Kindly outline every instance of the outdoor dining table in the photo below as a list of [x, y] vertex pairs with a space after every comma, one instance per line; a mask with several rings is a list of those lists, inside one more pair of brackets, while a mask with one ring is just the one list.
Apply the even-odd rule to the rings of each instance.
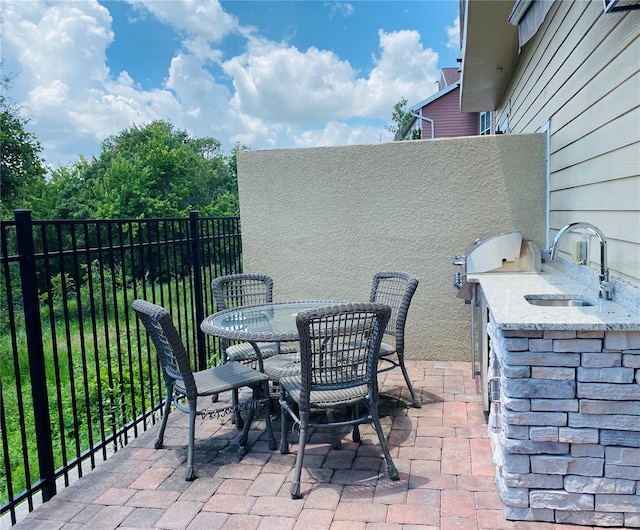
[[[201, 324], [201, 330], [206, 334], [228, 340], [249, 342], [256, 353], [258, 370], [264, 373], [263, 359], [260, 348], [260, 343], [275, 342], [279, 348], [281, 342], [298, 342], [299, 336], [296, 321], [297, 314], [302, 311], [342, 303], [335, 301], [300, 301], [277, 303], [226, 309], [215, 313], [205, 318]], [[269, 359], [271, 368], [281, 372], [299, 371], [300, 357], [296, 354], [277, 354]], [[276, 448], [274, 440], [270, 446], [271, 450]]]
[[298, 341], [299, 337], [296, 322], [296, 315], [302, 311], [342, 303], [337, 301], [295, 301], [226, 309], [213, 314], [205, 318], [201, 324], [201, 330], [206, 334], [229, 340], [245, 341], [251, 344], [255, 350], [258, 360], [258, 369], [263, 372], [262, 358], [258, 343], [263, 342], [277, 342], [275, 343]]

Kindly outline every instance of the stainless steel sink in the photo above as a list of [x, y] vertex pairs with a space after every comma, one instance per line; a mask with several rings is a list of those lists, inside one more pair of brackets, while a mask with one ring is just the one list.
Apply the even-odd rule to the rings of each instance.
[[524, 295], [528, 303], [536, 306], [555, 307], [580, 307], [591, 306], [594, 304], [577, 295], [576, 296], [566, 295], [551, 296], [547, 295]]

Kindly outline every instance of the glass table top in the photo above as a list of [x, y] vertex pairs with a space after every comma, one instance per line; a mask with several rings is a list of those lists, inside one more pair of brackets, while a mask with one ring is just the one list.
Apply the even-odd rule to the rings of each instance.
[[298, 333], [296, 325], [296, 317], [299, 312], [306, 310], [341, 303], [336, 301], [300, 301], [298, 302], [287, 302], [233, 309], [227, 309], [209, 316], [201, 324], [201, 330], [207, 334], [229, 339], [264, 341], [289, 341], [298, 339]]

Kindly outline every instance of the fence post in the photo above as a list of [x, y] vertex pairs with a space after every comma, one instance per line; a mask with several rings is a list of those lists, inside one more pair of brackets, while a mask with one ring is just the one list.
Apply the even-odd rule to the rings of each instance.
[[20, 271], [25, 318], [25, 325], [28, 353], [37, 448], [40, 479], [42, 483], [42, 495], [44, 503], [49, 500], [56, 494], [54, 459], [46, 377], [45, 362], [37, 282], [35, 255], [32, 227], [31, 210], [17, 209], [14, 213], [16, 224], [17, 247], [19, 256]]
[[200, 251], [199, 224], [198, 211], [190, 211], [191, 245], [191, 253], [193, 273], [193, 281], [195, 296], [195, 304], [196, 328], [195, 332], [198, 357], [198, 370], [206, 369], [206, 352], [204, 335], [199, 326], [204, 319], [204, 309], [203, 290]]

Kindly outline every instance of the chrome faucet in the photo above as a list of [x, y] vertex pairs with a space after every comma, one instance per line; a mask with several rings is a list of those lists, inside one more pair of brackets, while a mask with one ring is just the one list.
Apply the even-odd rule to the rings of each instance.
[[609, 280], [609, 273], [607, 263], [607, 245], [605, 237], [599, 228], [589, 223], [585, 222], [576, 222], [567, 225], [560, 229], [555, 236], [552, 245], [548, 250], [549, 260], [554, 260], [556, 257], [559, 243], [565, 234], [576, 229], [586, 229], [595, 235], [600, 240], [600, 259], [599, 288], [599, 299], [605, 298], [611, 301], [613, 294], [614, 287]]

